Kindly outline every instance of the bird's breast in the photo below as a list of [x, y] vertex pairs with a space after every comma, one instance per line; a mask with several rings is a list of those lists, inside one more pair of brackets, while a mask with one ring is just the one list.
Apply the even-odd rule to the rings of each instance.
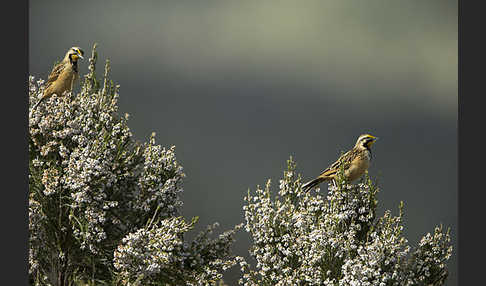
[[76, 74], [68, 64], [61, 72], [56, 80], [46, 89], [44, 97], [45, 96], [49, 96], [55, 93], [59, 96], [60, 96], [66, 91], [71, 91], [73, 84], [77, 77], [77, 72]]
[[351, 162], [350, 166], [345, 173], [345, 176], [349, 179], [347, 180], [353, 181], [357, 179], [369, 168], [370, 162], [370, 156], [369, 152], [364, 152], [358, 156]]

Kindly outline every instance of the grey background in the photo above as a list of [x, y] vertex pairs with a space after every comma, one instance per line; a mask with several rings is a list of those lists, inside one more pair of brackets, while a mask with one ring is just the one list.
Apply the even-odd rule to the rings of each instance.
[[[425, 234], [441, 223], [452, 228], [454, 248], [447, 285], [457, 285], [457, 93], [458, 84], [457, 1], [180, 1], [29, 1], [29, 74], [46, 79], [54, 62], [60, 60], [68, 48], [77, 44], [89, 54], [93, 44], [97, 41], [100, 58], [98, 69], [101, 76], [104, 60], [109, 57], [112, 67], [112, 80], [121, 85], [120, 112], [130, 114], [130, 126], [136, 139], [145, 141], [155, 130], [158, 143], [164, 146], [176, 145], [176, 154], [186, 173], [183, 214], [187, 218], [199, 216], [198, 231], [216, 220], [224, 231], [243, 221], [243, 198], [248, 189], [272, 179], [274, 191], [291, 154], [297, 162], [299, 170], [307, 180], [314, 177], [342, 152], [352, 147], [358, 135], [366, 131], [381, 138], [375, 145], [370, 173], [381, 185], [379, 215], [388, 209], [397, 214], [399, 201], [405, 201], [405, 235], [413, 246]], [[249, 234], [240, 231], [233, 252], [248, 257]], [[224, 276], [228, 284], [235, 285], [240, 271], [236, 267]], [[82, 75], [87, 72], [87, 60], [79, 64]]]

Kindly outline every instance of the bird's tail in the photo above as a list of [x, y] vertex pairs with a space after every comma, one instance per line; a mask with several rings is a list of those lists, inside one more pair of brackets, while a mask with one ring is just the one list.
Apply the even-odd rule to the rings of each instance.
[[302, 185], [302, 190], [306, 191], [314, 187], [315, 187], [324, 181], [325, 181], [325, 179], [318, 177]]

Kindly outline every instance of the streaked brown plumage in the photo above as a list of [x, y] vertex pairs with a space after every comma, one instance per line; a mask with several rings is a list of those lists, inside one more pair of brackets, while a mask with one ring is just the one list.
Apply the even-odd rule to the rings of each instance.
[[362, 176], [369, 167], [371, 158], [371, 150], [370, 148], [378, 138], [368, 134], [364, 134], [359, 136], [354, 147], [343, 155], [326, 169], [316, 178], [302, 185], [302, 190], [308, 190], [318, 185], [323, 182], [333, 180], [337, 174], [342, 164], [343, 166], [345, 179], [350, 182], [355, 180]]
[[71, 47], [67, 52], [63, 60], [53, 68], [48, 78], [44, 92], [41, 98], [32, 109], [33, 110], [44, 100], [55, 94], [59, 96], [63, 95], [64, 92], [68, 91], [72, 91], [75, 82], [78, 77], [78, 68], [77, 63], [79, 58], [83, 59], [84, 52], [78, 47]]

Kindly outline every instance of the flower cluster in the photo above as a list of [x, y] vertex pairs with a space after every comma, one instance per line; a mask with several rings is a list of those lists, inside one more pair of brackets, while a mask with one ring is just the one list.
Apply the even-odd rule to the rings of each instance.
[[[404, 272], [406, 259], [410, 247], [406, 245], [407, 241], [401, 234], [403, 228], [400, 224], [402, 216], [402, 212], [398, 217], [392, 217], [389, 211], [386, 211], [383, 217], [374, 225], [374, 229], [369, 235], [369, 240], [360, 244], [357, 249], [357, 255], [346, 260], [342, 267], [343, 278], [338, 282], [350, 285], [406, 285], [407, 278]], [[403, 208], [401, 204], [400, 210]]]
[[234, 240], [234, 233], [239, 227], [221, 234], [217, 239], [210, 239], [209, 235], [217, 225], [209, 226], [207, 231], [199, 234], [195, 240], [190, 243], [183, 241], [184, 232], [191, 230], [196, 220], [188, 224], [180, 217], [174, 217], [146, 227], [127, 235], [115, 251], [114, 264], [124, 285], [159, 285], [164, 282], [168, 285], [209, 285], [221, 280], [222, 276], [221, 272], [236, 264], [236, 260], [230, 255], [229, 247]]
[[181, 273], [191, 272], [193, 277], [204, 279], [218, 277], [225, 266], [234, 263], [229, 254], [229, 247], [232, 242], [232, 232], [214, 240], [203, 240], [195, 241], [187, 247], [182, 235], [193, 227], [178, 218], [182, 202], [179, 197], [182, 191], [183, 169], [176, 160], [174, 147], [165, 148], [155, 143], [155, 134], [145, 143], [136, 143], [127, 124], [128, 116], [120, 117], [118, 111], [119, 86], [109, 80], [110, 65], [107, 60], [102, 82], [97, 80], [95, 72], [97, 56], [95, 46], [89, 61], [89, 72], [84, 78], [80, 93], [67, 92], [62, 95], [55, 94], [41, 103], [36, 109], [32, 109], [46, 88], [43, 80], [35, 81], [33, 76], [29, 76], [29, 98], [30, 102], [29, 123], [29, 222], [30, 240], [29, 271], [32, 284], [40, 285], [51, 284], [66, 285], [74, 279], [105, 281], [117, 280], [113, 276], [119, 268], [124, 278], [143, 273], [146, 284], [149, 278], [161, 278], [166, 269], [177, 269]]
[[410, 285], [443, 285], [448, 275], [446, 264], [452, 253], [452, 246], [450, 246], [450, 232], [449, 228], [445, 234], [443, 231], [441, 224], [434, 229], [434, 234], [427, 233], [421, 240], [418, 247], [412, 255], [411, 262], [409, 269]]
[[[402, 204], [398, 216], [394, 217], [387, 210], [382, 218], [376, 218], [377, 196], [379, 188], [371, 182], [368, 176], [356, 185], [346, 183], [341, 171], [336, 182], [330, 184], [329, 191], [326, 197], [320, 195], [318, 190], [304, 192], [301, 188], [301, 176], [296, 174], [294, 162], [290, 159], [282, 180], [280, 180], [278, 195], [272, 199], [269, 180], [263, 189], [258, 187], [254, 195], [249, 193], [245, 199], [247, 203], [244, 207], [246, 224], [244, 229], [251, 234], [253, 244], [249, 252], [256, 261], [254, 268], [244, 260], [239, 261], [243, 274], [240, 285], [429, 285], [424, 282], [437, 281], [444, 281], [446, 276], [445, 263], [450, 257], [451, 248], [449, 235], [443, 234], [441, 229], [437, 229], [434, 236], [427, 235], [422, 241], [414, 254], [410, 255], [410, 248], [402, 234]], [[430, 280], [418, 279], [420, 275], [424, 276], [427, 268]]]
[[155, 134], [153, 133], [149, 142], [144, 146], [143, 157], [143, 169], [137, 181], [137, 195], [134, 201], [131, 202], [130, 207], [139, 210], [144, 213], [152, 211], [154, 206], [164, 205], [161, 211], [160, 215], [167, 217], [178, 215], [178, 208], [183, 204], [177, 195], [184, 190], [180, 186], [182, 177], [185, 177], [182, 166], [178, 165], [175, 156], [175, 147], [173, 146], [169, 149], [163, 148], [159, 145], [155, 145]]

